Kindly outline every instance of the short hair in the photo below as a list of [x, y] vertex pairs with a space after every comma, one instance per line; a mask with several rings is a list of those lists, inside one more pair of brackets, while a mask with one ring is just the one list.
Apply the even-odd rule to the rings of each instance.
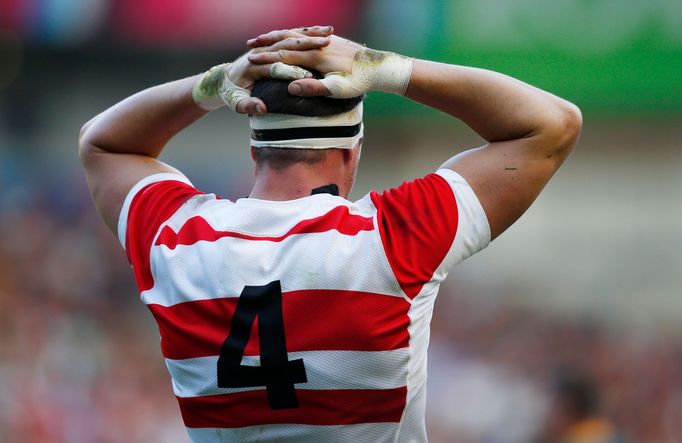
[[[364, 96], [345, 99], [334, 99], [326, 97], [300, 97], [289, 94], [288, 87], [290, 81], [265, 78], [256, 82], [251, 93], [252, 97], [260, 98], [266, 105], [268, 113], [289, 114], [310, 117], [319, 117], [340, 114], [350, 111], [363, 101]], [[255, 151], [255, 160], [258, 167], [265, 165], [274, 169], [283, 169], [294, 164], [301, 164], [313, 165], [322, 161], [326, 156], [328, 149], [300, 149], [265, 147], [257, 147]], [[314, 78], [322, 78], [319, 73], [313, 72]]]

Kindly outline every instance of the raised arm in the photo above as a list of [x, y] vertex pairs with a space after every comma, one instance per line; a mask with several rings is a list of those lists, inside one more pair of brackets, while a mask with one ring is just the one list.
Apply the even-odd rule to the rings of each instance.
[[303, 96], [325, 95], [338, 97], [378, 90], [400, 94], [461, 119], [489, 143], [485, 146], [460, 153], [446, 162], [442, 167], [451, 169], [463, 176], [472, 187], [484, 209], [490, 225], [492, 238], [498, 236], [523, 214], [568, 155], [576, 142], [581, 128], [581, 114], [575, 106], [564, 100], [517, 80], [492, 71], [420, 60], [412, 60], [395, 54], [368, 49], [345, 39], [334, 37], [330, 45], [319, 50], [307, 52], [297, 51], [290, 38], [282, 30], [249, 40], [249, 45], [260, 48], [261, 52], [248, 56], [255, 63], [271, 63], [279, 61], [314, 69], [328, 74], [323, 80], [306, 79], [293, 82], [288, 89], [290, 93]]
[[86, 175], [89, 188], [98, 211], [109, 228], [115, 233], [119, 213], [128, 192], [142, 178], [157, 173], [169, 172], [180, 174], [174, 168], [156, 159], [169, 140], [180, 131], [208, 112], [200, 108], [193, 101], [191, 91], [198, 76], [156, 86], [138, 93], [118, 103], [87, 122], [81, 129], [79, 143], [79, 153]]
[[446, 162], [443, 167], [450, 168], [464, 177], [473, 188], [487, 215], [493, 239], [502, 233], [524, 213], [569, 154], [578, 139], [582, 122], [580, 112], [576, 106], [553, 95], [507, 76], [487, 70], [416, 60], [406, 95], [416, 101], [436, 108], [462, 120], [488, 142], [485, 146], [460, 153]]
[[[256, 80], [266, 76], [277, 76], [281, 78], [303, 78], [307, 71], [281, 65], [273, 68], [272, 64], [254, 65], [244, 55], [231, 64], [219, 65], [203, 74], [149, 88], [119, 102], [87, 122], [80, 131], [79, 154], [86, 173], [89, 188], [98, 210], [108, 227], [115, 233], [119, 214], [125, 198], [131, 188], [143, 178], [156, 173], [179, 173], [176, 169], [156, 159], [171, 138], [211, 110], [227, 105], [237, 112], [250, 114], [266, 112], [265, 104], [259, 99], [249, 97], [249, 91]], [[299, 46], [302, 50], [318, 48], [330, 43], [326, 36], [333, 30], [319, 27], [312, 27], [302, 31]]]

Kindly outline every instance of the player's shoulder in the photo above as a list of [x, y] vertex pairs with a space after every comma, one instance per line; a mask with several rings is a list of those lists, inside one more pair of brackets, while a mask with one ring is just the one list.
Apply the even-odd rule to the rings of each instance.
[[399, 185], [380, 191], [373, 191], [369, 193], [356, 203], [364, 207], [381, 210], [383, 207], [396, 205], [410, 207], [417, 203], [424, 204], [432, 203], [437, 204], [452, 204], [455, 200], [455, 187], [466, 185], [466, 181], [454, 171], [447, 169], [439, 169], [438, 171], [430, 173], [424, 176], [404, 181]]

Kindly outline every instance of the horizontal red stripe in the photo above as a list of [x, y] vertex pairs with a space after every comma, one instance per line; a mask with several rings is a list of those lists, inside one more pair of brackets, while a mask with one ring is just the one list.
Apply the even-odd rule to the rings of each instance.
[[264, 236], [257, 236], [229, 231], [217, 231], [202, 217], [196, 216], [187, 220], [177, 233], [166, 225], [157, 238], [156, 245], [164, 245], [173, 250], [178, 245], [191, 245], [201, 241], [207, 241], [212, 242], [225, 237], [237, 238], [255, 241], [264, 241], [279, 242], [292, 235], [299, 234], [320, 233], [335, 230], [346, 235], [356, 235], [361, 231], [370, 231], [374, 229], [372, 217], [367, 217], [351, 214], [346, 206], [339, 206], [321, 216], [299, 222], [283, 235], [274, 237]]
[[[283, 293], [283, 313], [287, 348], [288, 352], [322, 350], [382, 351], [408, 347], [409, 335], [407, 328], [409, 324], [408, 312], [410, 305], [404, 298], [365, 292], [329, 290], [303, 290]], [[187, 302], [167, 307], [154, 304], [148, 305], [159, 326], [162, 339], [162, 351], [166, 358], [179, 359], [219, 355], [221, 346], [228, 334], [238, 298], [234, 297]], [[252, 326], [251, 337], [244, 355], [259, 355], [257, 319]]]
[[189, 428], [235, 428], [267, 424], [288, 423], [314, 425], [343, 425], [363, 423], [399, 422], [406, 403], [407, 387], [379, 390], [311, 390], [297, 389], [296, 393], [300, 408], [273, 410], [269, 408], [266, 390], [259, 390], [220, 395], [183, 398], [178, 398], [184, 423]]

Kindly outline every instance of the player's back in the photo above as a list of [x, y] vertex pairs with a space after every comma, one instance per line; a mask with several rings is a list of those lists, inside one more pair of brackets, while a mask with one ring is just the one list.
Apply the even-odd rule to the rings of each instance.
[[[135, 269], [142, 296], [159, 325], [163, 352], [183, 418], [193, 442], [259, 441], [425, 441], [424, 410], [428, 328], [434, 297], [444, 273], [439, 271], [452, 249], [457, 222], [457, 204], [452, 236], [415, 257], [415, 264], [398, 257], [415, 255], [404, 233], [420, 226], [395, 212], [394, 194], [372, 194], [355, 203], [325, 192], [286, 202], [243, 199], [232, 202], [201, 193], [181, 182], [160, 182], [138, 192], [128, 219], [127, 250]], [[164, 203], [148, 218], [162, 220], [158, 225], [151, 221], [150, 247], [136, 248], [133, 239], [145, 237], [140, 219], [160, 194], [177, 205]], [[434, 173], [432, 180], [453, 198], [449, 185]], [[425, 208], [402, 203], [403, 209], [424, 212]], [[430, 266], [429, 270], [413, 268], [406, 277], [404, 266]], [[409, 280], [427, 274], [419, 284]], [[434, 235], [423, 229], [422, 237]], [[428, 210], [426, 216], [440, 215]]]

